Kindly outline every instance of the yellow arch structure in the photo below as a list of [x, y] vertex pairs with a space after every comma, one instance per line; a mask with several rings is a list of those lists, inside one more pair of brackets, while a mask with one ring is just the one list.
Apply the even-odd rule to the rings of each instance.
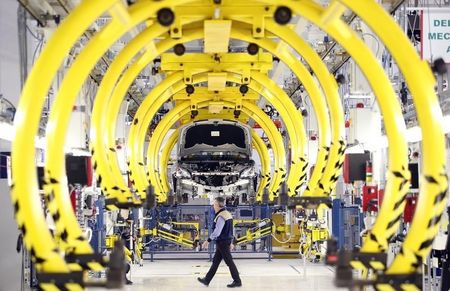
[[[127, 82], [124, 82], [120, 81], [118, 85], [120, 89], [116, 89], [121, 92], [119, 95], [122, 95], [122, 92], [124, 92], [128, 89], [125, 88], [128, 86], [122, 86], [123, 83], [130, 83], [133, 79], [133, 77], [128, 77], [128, 75], [126, 75]], [[145, 55], [145, 59], [149, 61], [155, 57], [156, 57], [156, 54], [151, 54], [149, 51], [149, 53]], [[141, 65], [139, 69], [135, 69], [135, 67], [130, 67], [130, 71], [132, 70], [136, 76], [141, 67], [142, 69], [142, 65]], [[183, 38], [186, 37], [187, 40], [191, 40], [193, 39], [189, 37], [189, 33], [185, 33]], [[146, 64], [146, 61], [143, 61], [144, 57], [144, 56], [142, 56], [139, 62], [142, 64]], [[325, 153], [322, 149], [322, 157], [320, 160], [324, 161], [325, 159]], [[272, 48], [272, 52], [275, 49], [269, 45], [267, 45], [263, 47], [266, 48]], [[204, 33], [197, 33], [197, 34], [200, 38], [203, 34]], [[142, 166], [143, 165], [143, 161], [139, 161], [141, 162], [137, 162]], [[335, 142], [338, 146], [342, 144], [339, 142]], [[333, 157], [332, 152], [333, 154], [333, 150], [330, 155], [330, 159]], [[324, 126], [321, 127], [324, 128], [328, 129], [330, 127]], [[318, 172], [321, 168], [322, 167], [317, 167], [318, 170], [315, 172]], [[108, 148], [113, 148], [111, 143]], [[182, 39], [179, 39], [178, 42], [183, 42]], [[315, 87], [310, 83], [309, 88], [310, 87]], [[141, 193], [143, 193], [145, 189], [141, 189]], [[327, 108], [322, 108], [322, 113], [324, 109], [325, 111], [326, 109]], [[232, 35], [233, 36], [234, 34], [234, 30], [233, 28]], [[316, 91], [312, 91], [319, 94], [316, 89]], [[117, 102], [115, 108], [118, 108]], [[339, 104], [339, 101], [334, 103]], [[338, 136], [340, 136], [339, 131], [338, 132]], [[116, 100], [114, 97], [111, 99]], [[323, 135], [327, 136], [327, 133]], [[295, 195], [294, 191], [293, 193], [292, 191], [293, 195]], [[324, 106], [323, 102], [321, 105]], [[334, 152], [338, 152], [339, 150], [335, 151]], [[112, 164], [115, 165], [114, 161]], [[239, 34], [242, 35], [246, 35], [244, 34]], [[116, 111], [115, 109], [112, 111]], [[305, 71], [306, 69], [302, 70]], [[322, 130], [325, 131], [325, 129]], [[291, 60], [292, 62], [292, 57]], [[312, 90], [314, 89], [309, 89]], [[111, 129], [110, 132], [112, 131]], [[326, 137], [325, 140], [327, 139]], [[303, 179], [305, 178], [304, 176]]]
[[[379, 6], [367, 0], [360, 3], [353, 1], [343, 0], [342, 2], [363, 19], [380, 38], [386, 46], [397, 63], [403, 74], [413, 98], [417, 113], [419, 124], [422, 129], [423, 161], [423, 180], [419, 195], [419, 199], [414, 219], [401, 251], [386, 273], [398, 274], [416, 272], [420, 261], [424, 260], [428, 254], [433, 240], [437, 233], [440, 219], [445, 208], [448, 189], [448, 179], [445, 167], [445, 137], [442, 126], [443, 120], [438, 99], [434, 90], [435, 79], [427, 63], [421, 60], [415, 50], [399, 27], [395, 24], [390, 16]], [[375, 25], [380, 21], [390, 25]]]
[[[268, 182], [270, 175], [270, 158], [268, 154], [268, 150], [264, 142], [260, 136], [252, 128], [252, 133], [253, 145], [257, 153], [260, 158], [261, 164], [261, 178], [257, 191], [257, 197], [261, 196], [265, 187], [268, 187]], [[158, 172], [161, 173], [161, 182], [164, 188], [169, 190], [170, 184], [169, 186], [168, 176], [162, 173], [167, 170], [171, 152], [175, 146], [179, 138], [179, 129], [176, 129], [169, 137], [161, 152], [158, 169]], [[197, 121], [201, 119], [201, 117], [196, 117]]]
[[[148, 172], [157, 174], [159, 172], [160, 177], [165, 176], [160, 170], [161, 159], [158, 159], [161, 146], [167, 131], [182, 117], [191, 111], [191, 102], [183, 102], [170, 111], [159, 123], [154, 132], [149, 144], [147, 152], [147, 160]], [[281, 135], [268, 116], [257, 106], [247, 101], [242, 101], [242, 109], [243, 113], [253, 118], [265, 131], [274, 150], [275, 164], [275, 169], [280, 168], [285, 160], [284, 146]], [[152, 180], [151, 184], [155, 186], [160, 193], [168, 193], [168, 184], [163, 183], [162, 178], [157, 180]], [[201, 98], [195, 103], [198, 103], [197, 108], [206, 107], [209, 101], [214, 101], [205, 98]], [[257, 199], [260, 202], [262, 193], [264, 187], [260, 187], [258, 192]], [[130, 134], [130, 140], [143, 143], [143, 141]], [[266, 152], [264, 156], [260, 154], [261, 161], [268, 160], [268, 156]], [[233, 106], [235, 104], [229, 101], [223, 103], [229, 106]], [[261, 143], [264, 148], [264, 143], [258, 138], [254, 141]], [[273, 183], [269, 187], [277, 187], [277, 184]], [[264, 162], [268, 168], [271, 162]], [[259, 184], [265, 186], [264, 180]], [[263, 172], [268, 173], [268, 171], [263, 168]], [[159, 176], [149, 176], [154, 178]], [[273, 197], [268, 198], [273, 200]]]
[[[275, 34], [280, 37], [282, 41], [291, 46], [298, 54], [302, 56], [309, 65], [319, 81], [325, 96], [331, 118], [331, 143], [328, 136], [328, 124], [320, 124], [319, 135], [319, 152], [317, 156], [316, 166], [314, 171], [302, 196], [329, 196], [334, 188], [335, 183], [339, 177], [343, 162], [345, 145], [344, 134], [344, 115], [336, 81], [318, 55], [308, 44], [289, 28], [278, 25], [273, 20], [265, 19], [265, 29], [271, 33]], [[266, 50], [277, 56], [294, 72], [301, 82], [303, 82], [303, 75], [310, 75], [305, 73], [305, 68], [302, 63], [295, 59], [291, 54], [284, 50], [278, 50], [270, 40], [252, 37], [249, 30], [248, 26], [239, 25], [239, 22], [252, 23], [245, 19], [236, 19], [237, 24], [233, 26], [231, 33], [232, 37], [257, 44]], [[305, 84], [306, 90], [310, 94], [310, 98], [316, 112], [318, 120], [329, 119], [323, 115], [327, 113], [327, 109], [321, 98], [315, 99], [320, 95], [312, 89]]]
[[[160, 108], [170, 97], [173, 94], [185, 88], [185, 84], [182, 82], [183, 78], [182, 73], [173, 73], [159, 85], [152, 90], [148, 96], [143, 102], [141, 106], [136, 113], [135, 118], [144, 129], [153, 117], [156, 112], [156, 108]], [[256, 84], [252, 81], [248, 84], [249, 88], [255, 90], [260, 94], [267, 97], [279, 112], [284, 116], [291, 116], [287, 112], [286, 108], [276, 98], [269, 90], [262, 88], [261, 83], [266, 84], [266, 87], [271, 88], [271, 82], [268, 81], [266, 77], [259, 75], [259, 84]], [[129, 142], [135, 145], [130, 144], [128, 148], [130, 149], [130, 168], [134, 174], [134, 172], [138, 171], [139, 162], [133, 159], [142, 155], [142, 150], [138, 153], [132, 151], [138, 147], [135, 143], [134, 134], [134, 130], [139, 130], [133, 128], [138, 124], [134, 121], [130, 131], [130, 135]], [[193, 83], [204, 82], [207, 80], [207, 74], [204, 73], [193, 76]], [[291, 121], [287, 127], [291, 137], [293, 133], [301, 135], [300, 126], [295, 129]], [[292, 104], [288, 104], [289, 112], [294, 116], [299, 113]], [[227, 78], [228, 81], [236, 82], [236, 83], [240, 81], [240, 77], [234, 76], [229, 74]], [[150, 170], [150, 175], [152, 182], [156, 182], [160, 180]], [[292, 142], [292, 146], [293, 150], [300, 148], [297, 144], [298, 141], [294, 139]], [[142, 108], [153, 108], [153, 112], [150, 110], [145, 114]], [[139, 140], [143, 140], [143, 135], [145, 135], [145, 130], [141, 132]], [[138, 184], [137, 188], [144, 188], [147, 186]], [[282, 181], [276, 181], [274, 185], [280, 185]], [[272, 192], [271, 197], [275, 197], [277, 193]], [[251, 76], [257, 75], [258, 73], [252, 72]], [[172, 89], [164, 91], [164, 89], [170, 87]], [[281, 178], [283, 178], [284, 171], [281, 172]], [[155, 96], [161, 96], [156, 100]], [[275, 171], [274, 181], [277, 174]], [[142, 181], [145, 179], [141, 178], [139, 179]], [[288, 123], [290, 119], [286, 119]], [[141, 166], [144, 164], [141, 161]], [[299, 173], [296, 174], [300, 177]], [[294, 157], [295, 150], [293, 154]]]
[[[421, 128], [425, 128], [423, 137], [424, 153], [424, 162], [423, 173], [426, 181], [420, 190], [418, 206], [410, 231], [402, 248], [402, 254], [398, 255], [389, 269], [387, 274], [404, 274], [416, 271], [420, 260], [428, 254], [433, 240], [437, 232], [437, 226], [444, 208], [446, 194], [448, 189], [448, 180], [443, 163], [445, 155], [444, 136], [442, 126], [442, 115], [436, 95], [433, 90], [435, 80], [428, 65], [420, 59], [407, 39], [389, 15], [378, 5], [367, 0], [356, 3], [352, 1], [341, 0], [365, 21], [377, 33], [396, 60], [407, 82], [413, 96]], [[327, 32], [344, 47], [360, 66], [366, 76], [373, 75], [382, 77], [384, 72], [377, 67], [372, 67], [366, 62], [375, 58], [370, 54], [366, 54], [356, 47], [366, 48], [361, 42], [340, 18], [346, 8], [338, 1], [334, 1], [326, 10], [310, 0], [300, 2], [290, 1], [276, 1], [281, 5], [287, 6], [300, 15], [304, 16]], [[394, 233], [398, 226], [400, 216], [404, 206], [405, 188], [407, 188], [409, 175], [405, 170], [406, 166], [403, 162], [394, 159], [389, 162], [391, 176], [385, 191], [390, 193], [394, 183], [398, 185], [401, 190], [396, 193], [385, 196], [379, 216], [369, 237], [362, 248], [362, 252], [376, 252], [386, 249], [387, 241]], [[402, 143], [404, 139], [399, 141], [399, 136], [394, 136], [389, 128], [396, 127], [404, 131], [404, 125], [400, 118], [391, 118], [384, 115], [389, 144], [390, 158], [397, 140]], [[380, 284], [376, 287], [385, 290], [391, 290], [388, 284]], [[383, 98], [377, 98], [381, 108], [385, 107]], [[415, 289], [413, 285], [404, 283], [402, 287]], [[373, 89], [377, 92], [377, 84], [371, 83]], [[403, 150], [398, 157], [403, 158], [405, 154]], [[383, 26], [377, 25], [381, 21]], [[416, 240], [419, 236], [423, 240]], [[399, 165], [394, 167], [394, 163]]]
[[[258, 14], [257, 21], [272, 17], [277, 5], [288, 7], [297, 14], [301, 15], [320, 27], [341, 44], [357, 62], [368, 79], [376, 95], [383, 113], [389, 142], [389, 168], [390, 174], [380, 215], [362, 251], [367, 253], [385, 250], [389, 239], [397, 229], [408, 185], [409, 174], [406, 165], [405, 129], [398, 103], [382, 69], [365, 45], [340, 18], [347, 6], [362, 18], [381, 39], [396, 60], [408, 84], [416, 105], [420, 125], [423, 130], [423, 164], [424, 182], [421, 188], [415, 219], [400, 253], [386, 274], [408, 274], [416, 271], [420, 261], [428, 254], [444, 209], [448, 183], [444, 166], [445, 150], [441, 111], [433, 88], [435, 80], [427, 64], [421, 61], [408, 41], [394, 22], [379, 5], [369, 0], [354, 1], [346, 0], [333, 1], [326, 9], [310, 0], [299, 1], [285, 0], [246, 1], [244, 5], [256, 7], [249, 10], [248, 15]], [[128, 9], [119, 1], [106, 0], [102, 1], [83, 1], [63, 22], [50, 40], [37, 61], [24, 87], [15, 120], [16, 136], [13, 143], [12, 164], [13, 177], [12, 198], [18, 223], [24, 235], [25, 243], [37, 264], [38, 271], [55, 275], [81, 269], [79, 265], [66, 263], [59, 254], [58, 246], [49, 234], [40, 207], [34, 166], [35, 162], [34, 136], [37, 132], [45, 96], [56, 72], [72, 46], [93, 21], [107, 11], [113, 18], [87, 45], [68, 72], [59, 92], [50, 116], [47, 135], [49, 158], [46, 164], [46, 191], [48, 191], [52, 214], [58, 217], [57, 234], [60, 238], [66, 237], [60, 245], [66, 253], [73, 251], [80, 254], [88, 254], [92, 252], [81, 236], [77, 237], [79, 230], [68, 207], [65, 172], [63, 145], [69, 115], [77, 93], [88, 73], [102, 53], [121, 35], [136, 25], [154, 16], [158, 9], [183, 5], [194, 1], [172, 0], [153, 2], [139, 1]], [[139, 204], [140, 200], [125, 189], [114, 186], [107, 190], [116, 203], [133, 205]], [[257, 86], [268, 80], [262, 73], [253, 73], [249, 86], [262, 93], [282, 93], [275, 85], [269, 84], [271, 91]], [[223, 6], [224, 17], [245, 18], [242, 7], [227, 7]], [[195, 14], [198, 20], [211, 17], [209, 10], [199, 6]], [[80, 290], [82, 279], [77, 279], [72, 282], [63, 284], [66, 289]], [[54, 291], [58, 288], [54, 281], [41, 281], [41, 289]], [[264, 26], [257, 31], [254, 26], [252, 34], [261, 37], [265, 32]], [[291, 136], [293, 144], [301, 145], [303, 137]], [[294, 111], [279, 104], [284, 116]], [[378, 284], [379, 289], [390, 290], [388, 284]], [[294, 130], [292, 122], [287, 121], [286, 126]], [[411, 284], [402, 284], [403, 288], [412, 289]], [[181, 20], [176, 20], [174, 26], [181, 27]], [[302, 152], [296, 152], [297, 158], [303, 158]], [[291, 171], [297, 175], [303, 167]], [[293, 177], [291, 181], [295, 187], [297, 182]], [[384, 26], [376, 25], [380, 20]], [[171, 33], [177, 34], [172, 26]], [[242, 4], [237, 1], [232, 5]]]
[[[25, 246], [31, 253], [38, 272], [43, 272], [57, 274], [64, 274], [70, 271], [69, 267], [60, 255], [59, 250], [47, 227], [45, 218], [42, 212], [38, 189], [35, 167], [35, 158], [34, 137], [38, 131], [38, 127], [46, 94], [56, 73], [71, 47], [92, 22], [104, 13], [110, 13], [114, 10], [124, 10], [123, 6], [116, 0], [94, 1], [83, 1], [63, 22], [50, 40], [35, 63], [34, 68], [30, 73], [23, 89], [14, 123], [16, 132], [12, 147], [12, 170], [14, 182], [11, 188], [12, 192], [12, 198], [17, 222], [24, 236]], [[80, 282], [68, 282], [62, 285], [70, 290], [81, 290]], [[45, 290], [56, 290], [56, 285], [47, 281], [41, 281], [40, 287]], [[85, 21], [79, 22], [79, 18]]]
[[[397, 97], [386, 75], [380, 65], [371, 52], [354, 32], [341, 20], [335, 16], [341, 14], [333, 14], [335, 7], [333, 6], [328, 10], [308, 0], [303, 2], [287, 1], [277, 1], [278, 4], [288, 7], [297, 14], [301, 15], [318, 26], [341, 44], [354, 59], [361, 69], [375, 93], [383, 115], [389, 143], [389, 167], [390, 175], [386, 187], [384, 200], [377, 220], [368, 238], [364, 243], [362, 252], [378, 252], [387, 250], [388, 239], [397, 231], [399, 221], [397, 217], [403, 212], [404, 201], [408, 188], [409, 173], [407, 169], [407, 162], [406, 141], [404, 135], [405, 127]], [[373, 267], [382, 268], [379, 264]]]
[[[334, 114], [334, 119], [332, 120], [338, 119], [338, 121], [333, 124], [337, 134], [334, 134], [334, 141], [330, 151], [330, 155], [328, 157], [328, 164], [333, 166], [328, 166], [325, 170], [325, 176], [328, 172], [330, 177], [329, 180], [333, 178], [337, 180], [339, 170], [342, 165], [343, 151], [344, 147], [344, 143], [342, 139], [343, 117], [338, 114]], [[261, 46], [273, 53], [275, 51], [274, 46], [267, 45], [267, 42], [258, 43], [259, 40], [252, 39], [248, 37], [245, 37], [245, 33], [243, 33], [238, 30], [233, 29], [231, 33], [232, 38], [236, 35], [239, 36], [235, 38], [243, 38], [248, 41], [249, 40], [255, 40], [255, 42], [263, 45]], [[337, 90], [336, 85], [333, 90], [331, 85], [326, 84], [328, 89], [327, 93], [330, 93], [328, 99], [333, 100], [329, 102], [333, 104], [333, 108], [341, 108], [337, 112], [343, 111], [342, 110], [338, 97], [336, 98], [337, 94]], [[318, 164], [323, 164], [329, 147], [324, 145], [321, 149], [321, 154], [319, 155]], [[325, 75], [323, 73], [318, 75], [323, 77], [320, 78], [328, 81], [332, 80], [331, 84], [336, 84], [335, 81], [329, 74]], [[315, 179], [310, 180], [311, 184], [316, 184], [311, 182], [312, 181], [317, 182], [318, 173], [322, 172], [323, 166], [317, 166], [315, 173]], [[300, 41], [301, 45], [302, 51], [308, 51], [305, 43]], [[329, 183], [322, 182], [318, 184], [322, 188]], [[315, 53], [316, 58], [311, 63], [315, 64], [315, 60], [316, 62], [318, 57]], [[145, 59], [150, 60], [153, 58], [147, 55]], [[308, 90], [315, 92], [317, 94], [321, 94], [313, 89]], [[307, 189], [314, 188], [314, 186], [308, 185]], [[310, 88], [313, 86], [310, 81], [308, 89]], [[315, 107], [321, 107], [322, 111], [327, 109], [319, 106], [319, 105]], [[311, 52], [310, 51], [305, 54], [310, 56]], [[322, 125], [322, 128], [326, 128], [328, 130], [327, 126]], [[303, 70], [303, 74], [306, 69], [302, 66]], [[130, 82], [134, 78], [128, 78]], [[183, 42], [181, 38], [178, 42]], [[298, 69], [297, 70], [297, 76], [299, 76]], [[123, 86], [122, 89], [124, 91], [126, 90]], [[318, 67], [316, 64], [312, 67]], [[336, 116], [340, 116], [340, 118], [335, 118]], [[143, 162], [138, 162], [142, 165], [143, 165]], [[321, 67], [322, 71], [318, 70], [320, 72], [324, 71]], [[321, 103], [322, 107], [325, 104]], [[334, 94], [329, 92], [333, 92], [334, 89]], [[313, 50], [310, 47], [309, 50]], [[291, 56], [291, 62], [293, 60]], [[328, 195], [329, 193], [332, 191], [328, 191]], [[327, 136], [326, 132], [324, 135]], [[322, 83], [327, 83], [323, 81]], [[323, 120], [322, 118], [318, 120]]]

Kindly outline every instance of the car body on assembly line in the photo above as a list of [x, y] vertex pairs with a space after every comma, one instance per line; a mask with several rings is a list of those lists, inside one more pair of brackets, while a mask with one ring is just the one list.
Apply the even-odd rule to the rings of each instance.
[[214, 196], [223, 195], [227, 196], [244, 194], [245, 198], [250, 198], [254, 196], [257, 180], [257, 176], [255, 172], [255, 163], [252, 159], [252, 145], [251, 128], [235, 121], [223, 120], [206, 120], [197, 121], [183, 127], [180, 131], [180, 136], [178, 144], [178, 158], [173, 178], [174, 190], [177, 195], [188, 195], [197, 196], [205, 193]]

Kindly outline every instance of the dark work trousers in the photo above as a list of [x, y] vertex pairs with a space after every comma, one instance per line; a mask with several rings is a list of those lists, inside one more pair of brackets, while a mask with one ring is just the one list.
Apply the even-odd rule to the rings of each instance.
[[235, 282], [241, 282], [237, 268], [233, 260], [230, 250], [231, 240], [224, 241], [216, 241], [216, 250], [213, 259], [212, 265], [209, 270], [205, 277], [206, 281], [209, 283], [214, 276], [222, 260], [223, 259], [228, 266], [232, 277]]

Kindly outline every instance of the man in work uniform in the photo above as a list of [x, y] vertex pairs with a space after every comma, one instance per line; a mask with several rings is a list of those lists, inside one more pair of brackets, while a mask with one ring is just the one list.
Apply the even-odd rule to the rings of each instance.
[[242, 286], [241, 280], [236, 266], [234, 263], [230, 250], [232, 246], [233, 234], [233, 219], [231, 214], [225, 209], [225, 199], [222, 197], [216, 197], [213, 204], [215, 215], [213, 226], [213, 231], [207, 240], [201, 245], [205, 250], [213, 239], [216, 243], [216, 251], [214, 256], [212, 265], [204, 278], [197, 278], [201, 283], [208, 286], [215, 274], [222, 260], [223, 259], [228, 266], [233, 279], [232, 283], [226, 286], [230, 288], [238, 287]]

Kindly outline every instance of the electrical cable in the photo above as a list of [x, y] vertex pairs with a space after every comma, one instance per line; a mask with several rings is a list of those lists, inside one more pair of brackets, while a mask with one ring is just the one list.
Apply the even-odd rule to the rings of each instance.
[[[283, 244], [289, 243], [290, 239], [291, 240], [293, 236], [292, 232], [293, 234], [293, 227], [291, 223], [291, 231], [289, 237], [286, 241], [282, 241], [277, 238], [273, 233], [271, 234], [272, 236], [278, 243]], [[273, 221], [274, 228], [276, 229], [276, 225]]]
[[376, 36], [370, 33], [364, 33], [363, 32], [362, 37], [364, 41], [364, 36], [366, 35], [370, 36], [376, 41], [377, 45], [376, 54], [374, 55], [378, 57], [380, 46], [379, 40], [378, 40]]
[[26, 29], [36, 40], [40, 41], [44, 38], [43, 37], [39, 38], [37, 35], [32, 32], [28, 25], [26, 25]]
[[32, 60], [32, 64], [34, 64], [37, 56], [38, 51], [40, 52], [42, 50], [43, 42], [44, 44], [43, 38], [36, 46], [36, 47], [33, 54]]

